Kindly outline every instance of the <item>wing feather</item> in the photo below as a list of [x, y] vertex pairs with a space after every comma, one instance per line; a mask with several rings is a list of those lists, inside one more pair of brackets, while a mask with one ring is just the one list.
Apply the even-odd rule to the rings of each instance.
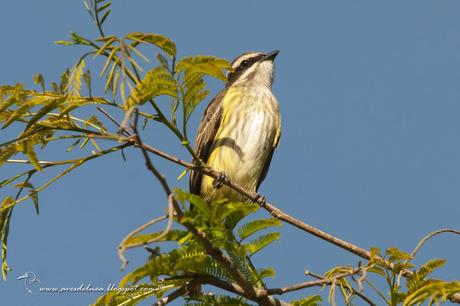
[[261, 183], [262, 183], [266, 176], [268, 172], [268, 170], [270, 166], [274, 151], [278, 145], [280, 139], [281, 133], [280, 127], [281, 125], [279, 121], [278, 125], [277, 136], [276, 134], [274, 142], [268, 154], [266, 159], [260, 176], [256, 186], [256, 191], [258, 190]]
[[[227, 90], [224, 89], [210, 102], [205, 111], [198, 129], [195, 144], [195, 150], [199, 158], [205, 163], [207, 163], [215, 138], [217, 132], [220, 126], [222, 117], [222, 102]], [[191, 193], [200, 195], [201, 184], [202, 178], [202, 174], [192, 171], [190, 175], [189, 187]]]

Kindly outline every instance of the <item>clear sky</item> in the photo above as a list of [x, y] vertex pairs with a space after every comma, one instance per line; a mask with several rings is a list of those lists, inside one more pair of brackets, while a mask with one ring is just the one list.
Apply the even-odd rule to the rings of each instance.
[[[274, 92], [280, 102], [283, 131], [280, 145], [274, 156], [269, 174], [260, 190], [269, 201], [304, 221], [365, 248], [396, 246], [409, 252], [426, 233], [441, 228], [460, 228], [460, 2], [456, 1], [225, 1], [118, 1], [113, 4], [113, 13], [106, 25], [106, 33], [120, 35], [133, 31], [154, 32], [170, 36], [177, 44], [179, 56], [206, 54], [232, 59], [244, 51], [281, 49], [277, 59]], [[141, 155], [133, 150], [124, 164], [118, 154], [86, 165], [40, 195], [42, 213], [36, 217], [31, 203], [21, 203], [16, 209], [12, 220], [9, 245], [9, 263], [13, 269], [6, 283], [0, 283], [0, 294], [3, 305], [84, 305], [94, 301], [98, 294], [28, 294], [17, 277], [28, 271], [36, 272], [43, 286], [72, 287], [85, 283], [103, 287], [116, 282], [125, 274], [120, 272], [116, 249], [124, 235], [164, 211], [163, 195], [158, 185], [145, 170]], [[31, 85], [33, 74], [41, 72], [48, 81], [57, 80], [62, 71], [74, 63], [82, 49], [54, 45], [53, 41], [66, 38], [71, 30], [93, 39], [98, 35], [80, 1], [24, 1], [2, 0], [0, 4], [0, 84], [21, 82]], [[275, 286], [307, 280], [303, 273], [305, 268], [321, 274], [338, 263], [357, 265], [359, 258], [284, 224], [281, 230], [282, 238], [255, 259], [257, 266], [273, 265], [278, 274], [269, 284]], [[417, 264], [436, 256], [450, 261], [436, 276], [457, 280], [460, 273], [460, 238], [446, 234], [433, 240], [418, 254]], [[176, 143], [165, 139], [165, 131], [151, 128], [144, 140], [180, 157], [188, 157]], [[173, 185], [185, 186], [185, 181], [177, 182], [176, 178], [183, 169], [154, 159]], [[140, 250], [127, 252], [131, 262], [127, 271], [144, 262], [147, 254]], [[204, 105], [194, 115], [190, 129], [193, 136]], [[63, 149], [56, 147], [45, 158], [62, 158]], [[2, 167], [0, 171], [0, 180], [13, 173], [14, 167]], [[213, 95], [222, 88], [222, 83], [212, 82]], [[305, 294], [317, 293], [319, 288], [301, 291]], [[94, 63], [94, 73], [100, 68], [100, 63]], [[2, 130], [0, 139], [10, 137]]]

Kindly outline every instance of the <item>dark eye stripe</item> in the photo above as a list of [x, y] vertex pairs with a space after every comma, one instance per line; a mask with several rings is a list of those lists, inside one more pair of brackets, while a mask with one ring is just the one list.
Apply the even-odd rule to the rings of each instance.
[[[227, 86], [229, 86], [233, 83], [248, 69], [255, 63], [261, 59], [265, 56], [264, 54], [261, 54], [248, 58], [240, 62], [240, 64], [236, 67], [234, 71], [228, 74], [228, 79]], [[247, 62], [245, 63], [243, 65], [243, 62]]]

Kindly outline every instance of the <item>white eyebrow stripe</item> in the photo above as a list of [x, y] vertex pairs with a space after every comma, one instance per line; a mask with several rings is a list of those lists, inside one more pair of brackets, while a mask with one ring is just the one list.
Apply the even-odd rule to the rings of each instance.
[[256, 56], [260, 55], [262, 53], [258, 52], [250, 52], [252, 53], [248, 53], [241, 56], [235, 60], [232, 66], [232, 68], [236, 68], [240, 65], [242, 61], [247, 60]]

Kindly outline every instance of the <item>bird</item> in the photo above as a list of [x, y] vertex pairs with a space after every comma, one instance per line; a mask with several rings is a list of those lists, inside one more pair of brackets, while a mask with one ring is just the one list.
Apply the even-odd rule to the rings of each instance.
[[[280, 51], [276, 50], [268, 53], [256, 52], [243, 53], [230, 63], [233, 68], [228, 71], [226, 87], [213, 98], [204, 111], [195, 139], [195, 155], [209, 167], [221, 173], [217, 180], [196, 171], [191, 171], [189, 185], [190, 193], [197, 195], [209, 202], [221, 199], [232, 201], [248, 201], [241, 194], [227, 186], [223, 186], [223, 181], [229, 179], [250, 192], [256, 192], [267, 174], [274, 151], [277, 147], [280, 140], [281, 130], [281, 118], [278, 101], [271, 91], [274, 78], [274, 60]], [[262, 204], [266, 199], [257, 194], [261, 199]]]

